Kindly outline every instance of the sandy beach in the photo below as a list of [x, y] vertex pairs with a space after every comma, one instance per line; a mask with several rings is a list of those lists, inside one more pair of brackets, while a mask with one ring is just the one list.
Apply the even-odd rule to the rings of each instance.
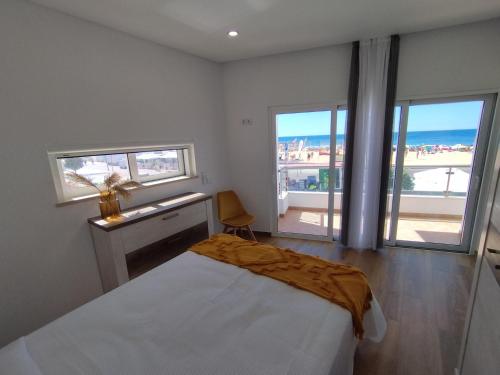
[[[465, 152], [459, 151], [448, 151], [440, 152], [433, 154], [428, 154], [420, 155], [417, 159], [417, 152], [411, 151], [406, 154], [405, 159], [404, 166], [437, 166], [435, 165], [443, 166], [471, 166], [473, 157], [473, 152], [469, 151]], [[397, 154], [394, 151], [393, 156], [393, 164]]]

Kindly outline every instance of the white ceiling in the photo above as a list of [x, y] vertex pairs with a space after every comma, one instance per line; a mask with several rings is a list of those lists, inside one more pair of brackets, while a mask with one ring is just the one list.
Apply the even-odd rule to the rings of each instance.
[[[341, 43], [370, 37], [412, 32], [488, 19], [500, 16], [500, 0], [32, 0], [48, 7], [156, 42], [216, 61], [226, 61]], [[241, 35], [235, 39], [230, 39], [225, 35], [229, 29], [237, 29]]]

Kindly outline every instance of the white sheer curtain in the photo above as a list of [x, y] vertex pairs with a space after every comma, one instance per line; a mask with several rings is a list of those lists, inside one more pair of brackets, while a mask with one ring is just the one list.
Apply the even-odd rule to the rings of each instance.
[[350, 212], [348, 240], [348, 246], [360, 249], [375, 249], [377, 245], [378, 213], [379, 205], [381, 165], [384, 131], [384, 125], [387, 79], [390, 49], [390, 38], [379, 38], [360, 42], [360, 55], [358, 101], [354, 139]]

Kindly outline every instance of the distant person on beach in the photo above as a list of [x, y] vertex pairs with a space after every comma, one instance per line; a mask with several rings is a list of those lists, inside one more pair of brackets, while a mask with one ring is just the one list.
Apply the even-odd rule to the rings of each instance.
[[418, 159], [420, 155], [422, 157], [424, 156], [426, 152], [425, 153], [425, 148], [423, 146], [419, 146], [421, 147], [418, 147], [417, 152], [417, 157]]

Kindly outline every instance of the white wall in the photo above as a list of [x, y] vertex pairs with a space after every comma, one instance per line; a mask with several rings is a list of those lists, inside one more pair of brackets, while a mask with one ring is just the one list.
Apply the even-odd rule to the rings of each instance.
[[[270, 231], [271, 220], [272, 191], [273, 187], [270, 182], [271, 162], [269, 136], [269, 106], [315, 104], [329, 102], [346, 101], [351, 50], [349, 45], [328, 47], [247, 60], [225, 64], [224, 69], [224, 82], [227, 135], [231, 173], [234, 188], [240, 196], [249, 211], [256, 215], [257, 221], [254, 227], [258, 230]], [[253, 119], [253, 126], [242, 126], [241, 119]]]
[[398, 98], [412, 98], [422, 96], [445, 94], [462, 94], [467, 91], [490, 90], [498, 90], [500, 86], [500, 19], [495, 20], [436, 30], [405, 35], [401, 35], [397, 92]]
[[102, 293], [96, 260], [86, 219], [98, 214], [97, 202], [93, 201], [61, 207], [55, 207], [56, 196], [49, 168], [47, 149], [68, 146], [119, 144], [133, 142], [194, 140], [199, 171], [207, 173], [212, 183], [202, 186], [199, 180], [147, 189], [134, 193], [133, 205], [182, 191], [212, 192], [230, 186], [225, 159], [224, 124], [222, 90], [222, 69], [220, 65], [64, 15], [21, 0], [1, 0], [0, 6], [0, 157], [2, 161], [0, 205], [0, 346], [21, 335], [25, 334]]
[[[270, 178], [272, 163], [270, 155], [268, 107], [278, 105], [293, 105], [346, 99], [351, 48], [349, 44], [261, 58], [250, 59], [224, 64], [224, 83], [226, 110], [226, 119], [233, 186], [242, 197], [249, 210], [257, 214], [256, 229], [271, 231], [271, 195]], [[465, 91], [496, 90], [500, 89], [500, 19], [491, 21], [401, 36], [397, 97], [402, 98], [455, 93], [461, 94]], [[241, 122], [243, 118], [254, 119], [254, 125], [242, 127]]]
[[[301, 191], [288, 191], [288, 202], [290, 207], [301, 207], [321, 209], [328, 209], [328, 192]], [[337, 213], [341, 210], [342, 206], [342, 194], [338, 192], [334, 192], [334, 209]]]

